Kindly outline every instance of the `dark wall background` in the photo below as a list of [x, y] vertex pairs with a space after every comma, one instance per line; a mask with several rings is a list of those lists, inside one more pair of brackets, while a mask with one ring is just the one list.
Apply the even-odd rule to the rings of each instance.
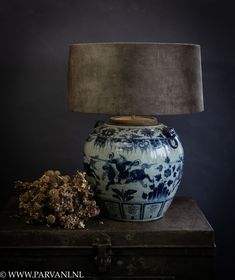
[[84, 141], [97, 119], [107, 118], [107, 116], [73, 113], [68, 112], [66, 106], [66, 87], [68, 48], [71, 43], [83, 42], [130, 41], [174, 42], [196, 43], [201, 45], [205, 104], [205, 112], [191, 115], [160, 117], [161, 121], [176, 128], [184, 145], [185, 153], [185, 162], [184, 177], [177, 195], [190, 195], [196, 200], [216, 231], [217, 257], [216, 270], [220, 280], [233, 269], [235, 224], [234, 187], [234, 142], [235, 96], [233, 87], [235, 59], [234, 20], [233, 7], [228, 2], [208, 0], [201, 1], [137, 0], [64, 0], [26, 1], [2, 0], [0, 4], [0, 18], [1, 102], [1, 154], [2, 164], [1, 203], [13, 192], [14, 181], [18, 179], [25, 180], [35, 179], [48, 169], [58, 169], [65, 173], [71, 174], [77, 169], [82, 169], [82, 154]]

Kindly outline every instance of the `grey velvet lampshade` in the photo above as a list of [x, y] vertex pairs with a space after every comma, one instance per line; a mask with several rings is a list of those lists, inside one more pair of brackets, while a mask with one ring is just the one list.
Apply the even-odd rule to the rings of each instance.
[[146, 115], [179, 114], [203, 111], [202, 75], [201, 70], [201, 54], [199, 45], [185, 44], [155, 43], [82, 43], [70, 45], [68, 77], [68, 101], [70, 110], [80, 112], [100, 113], [116, 115]]

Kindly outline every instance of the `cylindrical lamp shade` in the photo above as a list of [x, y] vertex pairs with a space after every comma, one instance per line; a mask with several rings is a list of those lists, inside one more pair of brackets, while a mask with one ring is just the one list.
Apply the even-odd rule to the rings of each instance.
[[182, 114], [203, 111], [203, 100], [200, 45], [187, 44], [153, 43], [82, 43], [70, 46], [68, 78], [68, 98], [69, 108], [71, 111], [117, 115], [150, 115], [173, 114]]

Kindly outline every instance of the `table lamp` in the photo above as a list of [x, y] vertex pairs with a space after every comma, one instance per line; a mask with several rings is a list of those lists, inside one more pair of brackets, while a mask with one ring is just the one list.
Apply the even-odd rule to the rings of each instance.
[[86, 141], [84, 149], [84, 168], [89, 182], [93, 187], [102, 210], [109, 218], [126, 221], [149, 221], [161, 218], [169, 207], [176, 193], [182, 177], [184, 155], [182, 145], [174, 129], [163, 124], [154, 116], [159, 115], [183, 114], [202, 111], [203, 105], [201, 63], [200, 46], [192, 44], [150, 43], [82, 43], [71, 45], [69, 55], [68, 82], [68, 104], [71, 111], [91, 113], [111, 114], [110, 120], [105, 122], [98, 121]]

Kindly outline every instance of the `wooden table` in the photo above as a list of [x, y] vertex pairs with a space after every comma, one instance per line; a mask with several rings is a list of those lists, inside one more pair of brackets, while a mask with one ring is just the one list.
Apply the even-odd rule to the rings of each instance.
[[86, 279], [189, 279], [213, 279], [213, 271], [215, 251], [214, 231], [193, 199], [182, 197], [176, 197], [164, 218], [156, 221], [138, 223], [113, 221], [100, 216], [88, 222], [86, 230], [69, 230], [50, 228], [43, 225], [27, 225], [22, 218], [10, 218], [17, 210], [16, 200], [12, 200], [1, 214], [0, 241], [0, 258], [1, 270], [36, 270], [81, 271]]

